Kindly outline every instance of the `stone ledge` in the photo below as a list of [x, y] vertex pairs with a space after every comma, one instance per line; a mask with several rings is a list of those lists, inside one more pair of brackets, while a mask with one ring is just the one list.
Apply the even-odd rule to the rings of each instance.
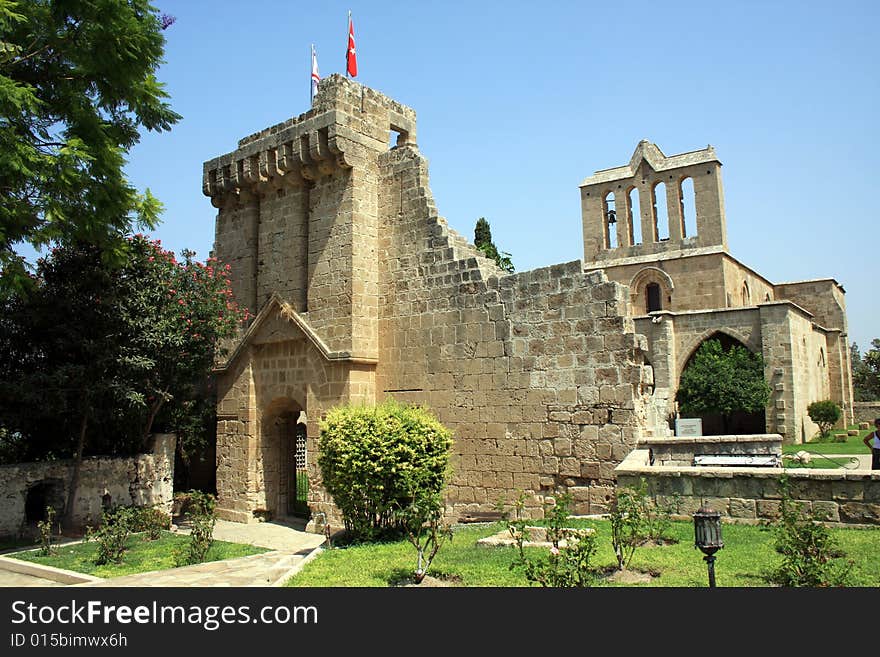
[[26, 561], [0, 556], [0, 569], [12, 572], [34, 576], [40, 578], [65, 584], [77, 584], [106, 581], [102, 578]]

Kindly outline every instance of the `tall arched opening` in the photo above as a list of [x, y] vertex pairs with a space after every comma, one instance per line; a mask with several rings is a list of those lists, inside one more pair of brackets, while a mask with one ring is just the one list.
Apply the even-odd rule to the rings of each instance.
[[296, 402], [288, 398], [281, 398], [271, 402], [262, 415], [261, 424], [260, 458], [263, 489], [265, 497], [265, 509], [270, 517], [282, 519], [291, 516], [309, 519], [306, 444], [306, 418], [302, 407]]
[[[766, 411], [762, 409], [752, 413], [741, 411], [737, 411], [730, 414], [725, 427], [725, 420], [721, 413], [707, 413], [690, 417], [699, 417], [702, 421], [703, 435], [726, 435], [761, 434], [766, 432]], [[711, 340], [717, 340], [725, 352], [729, 352], [732, 348], [737, 347], [750, 351], [742, 342], [724, 332], [719, 332], [714, 333], [701, 342], [692, 352], [682, 369], [680, 379], [693, 363], [696, 355], [702, 345]]]

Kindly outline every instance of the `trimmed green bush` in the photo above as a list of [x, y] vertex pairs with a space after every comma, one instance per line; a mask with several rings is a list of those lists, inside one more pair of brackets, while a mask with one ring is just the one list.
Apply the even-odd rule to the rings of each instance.
[[400, 511], [408, 507], [413, 500], [440, 493], [445, 483], [449, 464], [449, 454], [452, 442], [451, 431], [445, 427], [425, 408], [405, 405], [389, 400], [375, 407], [347, 405], [331, 409], [321, 424], [319, 465], [325, 487], [342, 513], [346, 530], [354, 540], [372, 540], [401, 530]]
[[819, 427], [821, 436], [826, 438], [830, 433], [832, 427], [837, 423], [841, 416], [841, 409], [838, 404], [831, 400], [815, 401], [809, 405], [807, 409], [808, 414], [812, 421], [816, 423]]

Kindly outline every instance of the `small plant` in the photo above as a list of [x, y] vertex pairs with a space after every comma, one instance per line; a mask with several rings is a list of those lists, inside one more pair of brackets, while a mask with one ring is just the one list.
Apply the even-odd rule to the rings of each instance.
[[440, 494], [431, 492], [422, 492], [420, 496], [414, 497], [411, 503], [398, 512], [398, 520], [403, 527], [409, 542], [417, 550], [417, 565], [413, 577], [414, 582], [418, 584], [422, 582], [436, 555], [447, 540], [451, 541], [453, 536], [450, 525], [442, 523], [442, 502]]
[[[644, 538], [645, 542], [663, 543], [676, 542], [669, 534], [672, 522], [672, 515], [681, 513], [681, 497], [677, 492], [662, 502], [655, 502], [648, 498], [645, 507], [645, 517]], [[638, 488], [639, 494], [647, 496], [647, 483], [643, 477]]]
[[841, 417], [841, 409], [839, 405], [831, 400], [824, 400], [811, 403], [807, 408], [808, 415], [819, 427], [821, 437], [825, 438], [830, 434], [831, 430]]
[[189, 503], [186, 513], [191, 525], [190, 540], [184, 547], [175, 553], [175, 562], [177, 566], [191, 565], [203, 562], [213, 543], [213, 532], [216, 520], [214, 514], [215, 500], [212, 495], [195, 491], [189, 491]]
[[643, 479], [637, 488], [623, 487], [617, 489], [615, 499], [612, 505], [610, 516], [612, 548], [616, 558], [618, 570], [626, 570], [634, 555], [636, 548], [643, 544], [648, 533], [648, 520], [650, 509], [646, 492], [646, 484]]
[[132, 507], [118, 507], [110, 509], [104, 509], [100, 528], [96, 531], [91, 527], [87, 529], [86, 540], [93, 540], [97, 542], [98, 553], [95, 563], [99, 565], [111, 563], [120, 563], [127, 548], [127, 541], [134, 523], [135, 511]]
[[838, 548], [828, 529], [821, 521], [825, 519], [814, 512], [804, 512], [803, 505], [792, 499], [790, 482], [788, 476], [782, 476], [779, 483], [782, 496], [780, 519], [774, 526], [776, 551], [782, 555], [782, 563], [767, 575], [769, 582], [788, 587], [813, 587], [846, 586], [853, 562], [841, 562], [839, 558], [845, 556]]
[[38, 521], [37, 526], [39, 532], [40, 544], [40, 554], [43, 556], [50, 556], [56, 551], [52, 543], [52, 528], [56, 513], [55, 509], [51, 506], [46, 506], [45, 520]]
[[171, 521], [171, 517], [160, 509], [153, 507], [137, 507], [133, 509], [131, 530], [134, 532], [144, 532], [146, 540], [152, 541], [157, 540], [161, 537], [161, 532], [169, 528]]
[[[516, 543], [517, 557], [510, 565], [511, 570], [522, 568], [527, 581], [539, 583], [542, 587], [589, 587], [596, 578], [595, 570], [591, 563], [597, 549], [596, 538], [590, 530], [573, 529], [567, 526], [570, 516], [571, 496], [566, 493], [558, 496], [554, 505], [547, 513], [548, 520], [547, 537], [550, 543], [549, 553], [542, 559], [531, 559], [525, 555], [524, 544], [527, 533], [526, 521], [522, 516], [525, 496], [521, 493], [513, 508], [514, 519], [504, 519], [509, 530]], [[502, 510], [504, 506], [502, 501], [499, 505]]]

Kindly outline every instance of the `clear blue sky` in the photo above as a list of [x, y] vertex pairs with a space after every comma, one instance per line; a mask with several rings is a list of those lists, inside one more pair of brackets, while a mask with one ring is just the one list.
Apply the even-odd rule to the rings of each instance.
[[878, 143], [880, 36], [880, 4], [876, 0], [824, 2], [651, 2], [348, 2], [154, 0], [159, 9], [178, 18], [167, 33], [166, 63], [159, 74], [183, 120], [169, 133], [147, 135], [131, 154], [128, 173], [138, 188], [149, 187], [167, 206], [157, 235], [169, 249], [193, 248], [203, 260], [212, 247], [215, 211], [201, 192], [202, 162], [234, 149], [238, 139], [308, 110], [309, 104], [309, 47], [314, 42], [322, 76], [343, 71], [348, 9], [353, 11], [360, 72], [358, 80], [417, 110], [418, 145], [430, 164], [431, 185], [441, 216], [471, 240], [475, 219], [484, 215], [491, 223], [494, 240], [520, 271], [583, 257], [578, 184], [595, 170], [625, 164], [641, 138], [653, 141], [668, 155], [714, 145], [723, 166], [729, 244], [732, 254], [773, 282], [832, 277], [846, 288], [851, 338], [863, 351], [880, 332], [871, 311], [880, 301], [875, 168]]

